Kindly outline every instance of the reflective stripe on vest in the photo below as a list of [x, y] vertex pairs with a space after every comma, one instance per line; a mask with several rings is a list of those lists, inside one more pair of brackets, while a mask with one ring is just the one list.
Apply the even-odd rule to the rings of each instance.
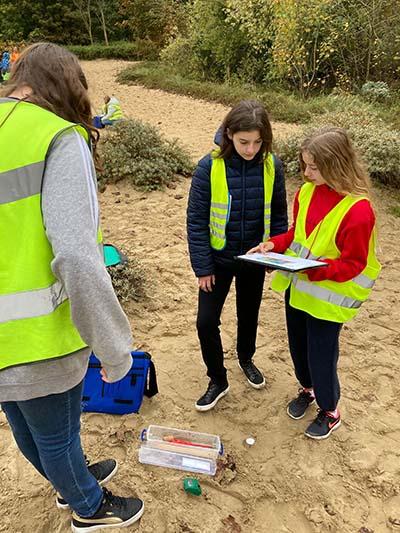
[[[41, 189], [43, 172], [44, 172], [44, 161], [31, 164], [12, 170], [1, 173], [0, 188], [0, 204], [5, 204], [40, 193]], [[14, 186], [17, 182], [18, 187]]]
[[[210, 216], [209, 226], [210, 234], [210, 243], [212, 248], [219, 251], [224, 249], [226, 245], [226, 229], [230, 215], [232, 197], [229, 193], [227, 179], [225, 161], [218, 157], [219, 150], [215, 150], [212, 154], [210, 182], [211, 182], [211, 193]], [[264, 180], [264, 226], [263, 241], [269, 240], [270, 232], [271, 204], [275, 174], [273, 154], [269, 154], [264, 162], [264, 170], [263, 174]]]
[[32, 291], [28, 291], [9, 294], [4, 295], [0, 295], [0, 324], [9, 321], [37, 317], [50, 314], [62, 303], [68, 298], [62, 284], [58, 280], [49, 287]]
[[[272, 289], [277, 290], [285, 290], [291, 285], [290, 305], [306, 312], [317, 318], [338, 322], [345, 322], [355, 316], [363, 302], [367, 299], [381, 268], [375, 256], [375, 229], [370, 238], [367, 265], [361, 273], [347, 282], [337, 282], [329, 280], [317, 282], [311, 282], [306, 274], [301, 273], [293, 274], [281, 271], [276, 273], [272, 282]], [[311, 233], [307, 239], [305, 235], [305, 220], [315, 186], [310, 183], [302, 186], [299, 196], [299, 211], [296, 223], [294, 240], [284, 254], [317, 260], [326, 258], [335, 259], [340, 258], [340, 252], [336, 246], [336, 234], [344, 217], [352, 206], [363, 198], [359, 197], [355, 198], [347, 196], [332, 209]]]
[[74, 129], [88, 142], [88, 134], [83, 127], [71, 123], [33, 104], [9, 99], [0, 99], [0, 123], [4, 121], [0, 129], [0, 142], [2, 146], [9, 146], [0, 159], [0, 266], [0, 369], [21, 364], [31, 363], [70, 354], [86, 346], [72, 322], [69, 303], [64, 287], [52, 272], [51, 265], [54, 256], [44, 228], [41, 210], [41, 191], [46, 159], [53, 141], [65, 132]]

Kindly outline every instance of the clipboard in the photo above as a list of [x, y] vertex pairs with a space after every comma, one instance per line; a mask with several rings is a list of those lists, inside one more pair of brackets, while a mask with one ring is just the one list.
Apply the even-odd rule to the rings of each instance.
[[261, 265], [272, 270], [281, 270], [291, 272], [299, 272], [299, 271], [328, 266], [328, 263], [322, 261], [306, 259], [273, 252], [269, 252], [265, 254], [258, 253], [241, 255], [236, 257], [237, 259]]

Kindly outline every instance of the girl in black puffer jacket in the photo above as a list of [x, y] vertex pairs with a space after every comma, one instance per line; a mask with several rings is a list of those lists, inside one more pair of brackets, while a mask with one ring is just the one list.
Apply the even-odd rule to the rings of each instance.
[[221, 147], [201, 159], [194, 174], [190, 191], [187, 215], [187, 227], [191, 264], [198, 280], [199, 296], [197, 327], [202, 353], [210, 381], [207, 391], [196, 403], [196, 409], [203, 412], [212, 409], [229, 390], [219, 329], [221, 312], [232, 282], [235, 277], [238, 325], [237, 330], [237, 350], [240, 366], [251, 386], [258, 389], [265, 385], [265, 379], [251, 360], [255, 352], [259, 309], [261, 301], [265, 272], [264, 267], [236, 260], [235, 256], [243, 254], [260, 242], [287, 230], [287, 209], [285, 183], [282, 163], [271, 151], [272, 131], [266, 110], [256, 101], [243, 101], [234, 107], [225, 118], [216, 139]]

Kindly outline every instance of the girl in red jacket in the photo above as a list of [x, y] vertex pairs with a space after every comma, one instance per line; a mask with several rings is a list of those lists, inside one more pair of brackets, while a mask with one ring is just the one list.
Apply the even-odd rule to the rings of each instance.
[[337, 371], [339, 348], [339, 336], [343, 323], [355, 316], [363, 302], [367, 299], [380, 270], [380, 266], [375, 256], [375, 216], [371, 203], [370, 183], [368, 175], [357, 157], [347, 133], [341, 128], [328, 127], [318, 131], [304, 141], [300, 150], [300, 165], [306, 182], [296, 194], [294, 205], [294, 224], [288, 232], [274, 237], [249, 251], [265, 253], [271, 251], [304, 258], [324, 260], [328, 266], [293, 274], [281, 271], [275, 274], [272, 286], [275, 290], [285, 290], [286, 318], [290, 352], [293, 362], [296, 376], [301, 385], [298, 396], [287, 404], [287, 414], [295, 420], [304, 416], [308, 407], [316, 400], [319, 407], [318, 415], [305, 431], [306, 436], [316, 439], [325, 439], [342, 423], [337, 405], [341, 394]]

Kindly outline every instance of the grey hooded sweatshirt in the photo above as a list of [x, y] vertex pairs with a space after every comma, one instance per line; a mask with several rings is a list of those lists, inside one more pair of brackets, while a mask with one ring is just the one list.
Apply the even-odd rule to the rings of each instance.
[[42, 188], [42, 209], [46, 233], [55, 255], [51, 267], [55, 275], [64, 285], [70, 301], [72, 320], [88, 347], [73, 354], [50, 360], [10, 367], [0, 371], [0, 402], [11, 401], [21, 401], [63, 392], [77, 385], [84, 378], [91, 349], [96, 353], [110, 381], [116, 381], [123, 378], [130, 368], [132, 343], [130, 325], [116, 297], [97, 242], [97, 233], [99, 217], [95, 171], [91, 154], [83, 138], [75, 130], [61, 136], [51, 149], [47, 159]]

